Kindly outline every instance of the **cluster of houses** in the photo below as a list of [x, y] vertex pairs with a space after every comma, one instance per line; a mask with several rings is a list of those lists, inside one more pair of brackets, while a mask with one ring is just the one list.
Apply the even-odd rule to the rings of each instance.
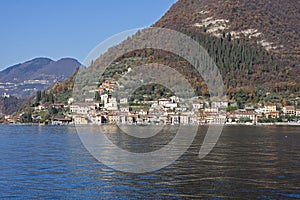
[[267, 104], [263, 106], [253, 105], [244, 106], [246, 108], [226, 112], [231, 103], [227, 101], [215, 101], [211, 102], [205, 101], [192, 102], [191, 105], [182, 103], [179, 98], [175, 97], [168, 98], [164, 98], [154, 101], [143, 102], [143, 105], [147, 105], [148, 109], [139, 107], [129, 106], [127, 99], [121, 99], [119, 103], [115, 98], [105, 95], [100, 98], [105, 100], [100, 103], [73, 103], [70, 107], [74, 124], [116, 124], [165, 124], [174, 125], [181, 124], [185, 125], [202, 124], [225, 124], [244, 123], [257, 124], [260, 119], [278, 119], [281, 115], [288, 116], [300, 116], [300, 109], [296, 109], [295, 106], [284, 106], [282, 109], [282, 114], [279, 110], [279, 106], [275, 104]]
[[[257, 104], [251, 104], [245, 105], [244, 109], [231, 109], [237, 107], [236, 102], [222, 101], [212, 101], [196, 99], [189, 103], [175, 96], [168, 98], [163, 98], [153, 101], [134, 102], [136, 104], [130, 104], [127, 98], [118, 99], [110, 94], [114, 91], [116, 83], [112, 81], [105, 81], [98, 89], [99, 98], [96, 102], [95, 99], [87, 99], [83, 102], [77, 102], [72, 98], [70, 98], [67, 105], [62, 104], [44, 105], [39, 105], [34, 109], [37, 111], [42, 111], [50, 108], [48, 107], [64, 110], [64, 117], [58, 118], [51, 118], [49, 123], [53, 125], [66, 125], [71, 124], [80, 125], [95, 124], [99, 125], [104, 124], [117, 124], [142, 125], [157, 124], [176, 125], [180, 124], [185, 125], [208, 124], [234, 124], [238, 123], [251, 124], [258, 124], [263, 119], [267, 119], [275, 121], [280, 118], [284, 118], [289, 116], [295, 118], [300, 117], [300, 109], [295, 106], [283, 106], [279, 104], [267, 104], [263, 105]], [[12, 123], [18, 121], [20, 117], [6, 116], [5, 120]], [[39, 121], [41, 116], [37, 114], [32, 116], [33, 121]]]
[[[176, 125], [181, 124], [185, 125], [206, 124], [234, 124], [238, 123], [257, 124], [260, 119], [277, 119], [283, 116], [300, 117], [300, 109], [293, 106], [285, 106], [281, 107], [277, 104], [255, 105], [246, 105], [244, 109], [239, 109], [232, 111], [228, 111], [228, 107], [234, 107], [236, 104], [226, 101], [215, 101], [211, 102], [207, 101], [198, 101], [190, 104], [184, 103], [177, 97], [163, 98], [153, 101], [139, 102], [144, 106], [130, 106], [127, 99], [121, 99], [118, 103], [116, 99], [104, 93], [101, 97], [101, 102], [91, 102], [77, 103], [70, 99], [68, 105], [60, 104], [55, 104], [47, 106], [41, 104], [34, 109], [37, 111], [47, 110], [50, 106], [57, 109], [66, 110], [65, 117], [59, 118], [54, 118], [50, 119], [52, 125], [67, 125], [71, 124], [80, 125], [95, 124], [99, 125], [104, 124], [131, 124], [142, 125], [157, 124]], [[21, 116], [5, 116], [5, 120], [10, 123], [16, 123], [20, 121]], [[40, 115], [36, 114], [32, 116], [33, 121], [37, 121], [41, 119]]]
[[245, 105], [245, 109], [238, 109], [230, 112], [228, 108], [237, 106], [235, 102], [223, 101], [194, 100], [193, 103], [186, 103], [186, 101], [175, 96], [168, 98], [163, 98], [153, 101], [136, 102], [137, 104], [143, 106], [130, 105], [127, 98], [117, 99], [110, 94], [114, 92], [116, 82], [112, 80], [107, 80], [102, 83], [97, 91], [90, 91], [99, 93], [100, 101], [95, 103], [94, 100], [86, 99], [84, 103], [76, 103], [73, 99], [69, 99], [71, 116], [74, 124], [138, 124], [142, 125], [146, 124], [167, 124], [174, 125], [181, 124], [185, 125], [202, 124], [225, 124], [244, 123], [257, 124], [260, 119], [277, 119], [282, 116], [300, 116], [300, 109], [293, 106], [284, 106], [277, 104], [253, 105]]

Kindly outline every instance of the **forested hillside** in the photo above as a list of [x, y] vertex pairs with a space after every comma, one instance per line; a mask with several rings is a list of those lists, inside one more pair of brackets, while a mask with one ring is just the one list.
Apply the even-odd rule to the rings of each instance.
[[300, 88], [300, 64], [299, 60], [300, 56], [300, 41], [299, 37], [300, 5], [299, 1], [295, 0], [286, 1], [280, 0], [268, 1], [260, 0], [256, 1], [230, 0], [225, 1], [217, 0], [203, 0], [199, 1], [191, 0], [180, 0], [156, 23], [152, 26], [168, 28], [186, 33], [198, 41], [209, 53], [214, 59], [222, 73], [226, 85], [228, 89], [229, 94], [238, 92], [241, 89], [245, 90], [248, 95], [257, 92], [262, 88], [269, 92], [276, 92], [284, 95], [299, 94]]

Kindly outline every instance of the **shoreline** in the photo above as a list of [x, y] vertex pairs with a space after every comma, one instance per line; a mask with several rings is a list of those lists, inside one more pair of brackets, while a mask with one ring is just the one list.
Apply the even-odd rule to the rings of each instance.
[[[216, 126], [259, 126], [300, 126], [300, 123], [294, 122], [277, 122], [275, 123], [259, 123], [255, 124], [251, 123], [235, 123], [215, 124], [200, 124], [197, 126], [211, 126], [209, 125]], [[76, 127], [85, 126], [107, 126], [114, 125], [137, 126], [141, 126], [141, 125], [125, 124], [100, 124], [102, 125], [96, 124], [77, 124], [79, 125], [71, 124], [56, 125], [48, 124], [49, 125], [34, 123], [24, 123], [10, 124], [0, 123], [0, 125], [15, 126], [47, 126], [51, 127], [60, 126]], [[169, 125], [159, 124], [162, 126], [196, 126], [195, 124], [183, 125], [178, 124], [174, 125]], [[143, 126], [151, 126], [153, 125], [142, 125]], [[153, 126], [157, 126], [158, 125], [154, 125]]]

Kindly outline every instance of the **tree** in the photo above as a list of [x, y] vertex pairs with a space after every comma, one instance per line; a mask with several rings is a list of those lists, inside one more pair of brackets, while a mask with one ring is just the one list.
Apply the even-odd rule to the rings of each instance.
[[97, 93], [96, 91], [95, 96], [95, 101], [101, 101], [101, 97], [98, 91]]
[[50, 106], [49, 110], [49, 114], [53, 116], [58, 113], [58, 110], [54, 107]]
[[227, 36], [227, 40], [230, 42], [232, 38], [231, 34], [229, 33]]
[[36, 103], [39, 103], [42, 99], [42, 92], [41, 91], [37, 91], [36, 96]]
[[28, 123], [32, 122], [32, 113], [30, 108], [25, 112], [24, 113], [21, 117], [21, 122], [24, 123]]
[[282, 101], [282, 105], [284, 106], [288, 105], [287, 104], [286, 98], [283, 98]]

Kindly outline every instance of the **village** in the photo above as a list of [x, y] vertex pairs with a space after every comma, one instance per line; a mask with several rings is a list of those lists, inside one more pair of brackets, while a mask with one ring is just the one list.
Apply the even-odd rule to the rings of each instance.
[[[152, 101], [141, 101], [129, 102], [128, 98], [118, 99], [112, 95], [117, 82], [109, 80], [102, 83], [99, 88], [95, 91], [98, 95], [97, 99], [93, 98], [88, 98], [81, 102], [76, 102], [74, 98], [69, 98], [67, 104], [52, 104], [48, 105], [40, 104], [32, 109], [30, 116], [26, 116], [31, 123], [50, 125], [86, 125], [93, 124], [97, 125], [108, 124], [141, 125], [156, 125], [160, 124], [167, 125], [193, 125], [216, 124], [235, 124], [254, 125], [265, 124], [269, 125], [274, 124], [287, 124], [300, 125], [300, 108], [297, 108], [297, 105], [283, 105], [278, 103], [252, 104], [245, 104], [242, 109], [238, 109], [237, 103], [232, 101], [214, 101], [204, 100], [200, 98], [194, 98], [192, 102], [188, 103], [183, 99], [176, 96], [172, 96], [168, 98], [162, 98]], [[24, 117], [25, 113], [21, 113], [15, 116], [8, 115], [4, 117], [4, 122], [13, 124], [24, 123]]]

